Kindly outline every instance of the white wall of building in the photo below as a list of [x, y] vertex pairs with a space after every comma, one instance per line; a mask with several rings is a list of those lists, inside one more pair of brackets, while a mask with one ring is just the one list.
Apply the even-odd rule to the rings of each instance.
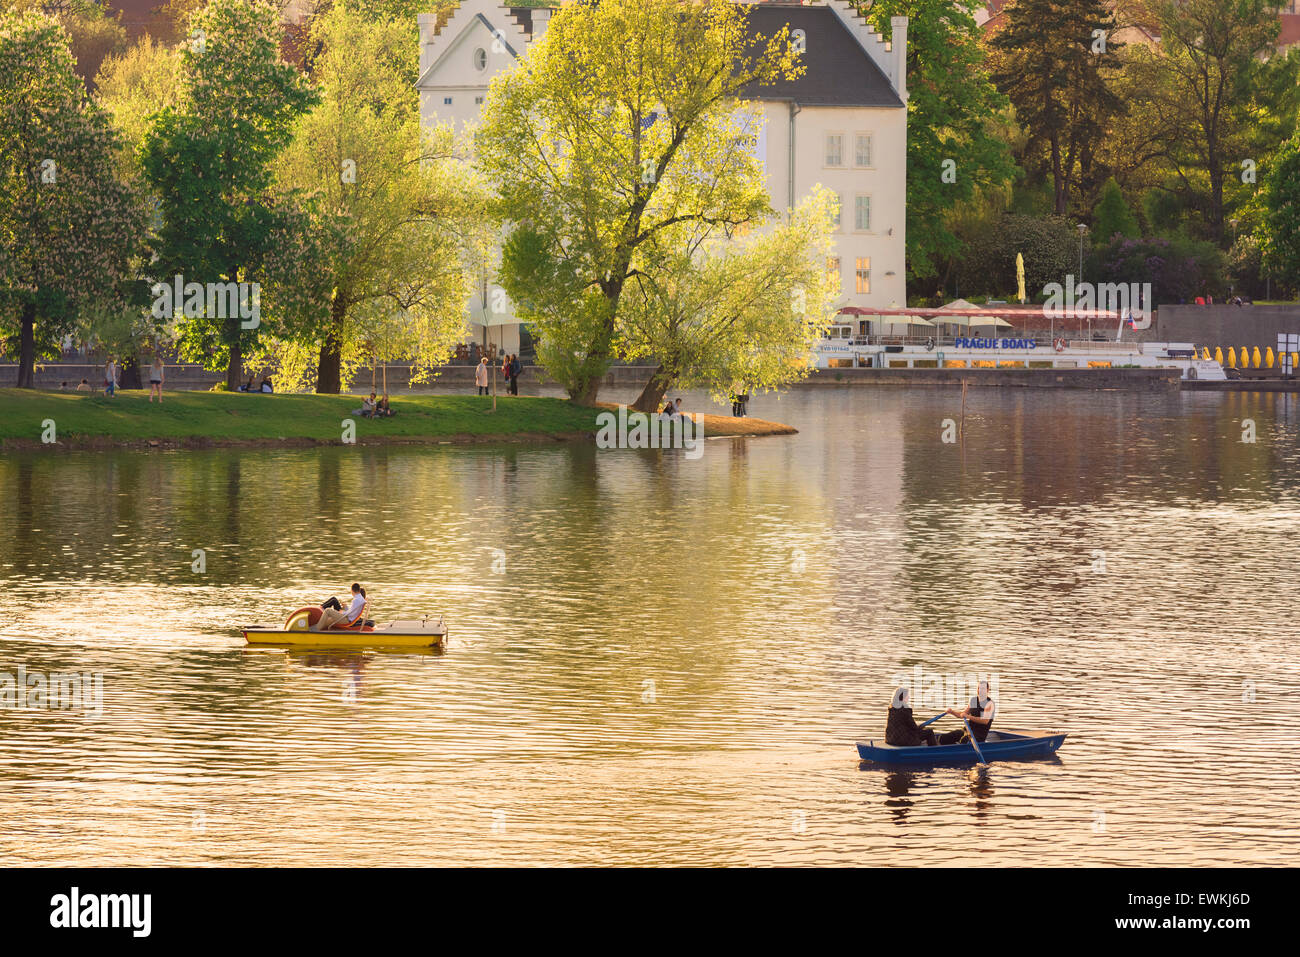
[[[906, 108], [802, 106], [793, 116], [794, 203], [798, 203], [820, 184], [836, 192], [842, 210], [834, 241], [841, 291], [835, 305], [886, 308], [905, 304]], [[422, 122], [427, 126], [450, 122], [459, 132], [477, 122], [492, 77], [511, 69], [544, 32], [551, 11], [534, 9], [532, 39], [505, 9], [488, 0], [465, 0], [439, 35], [434, 36], [435, 15], [420, 14], [420, 97]], [[762, 118], [758, 145], [773, 208], [784, 211], [791, 203], [791, 103], [766, 99], [755, 104]], [[905, 74], [906, 18], [894, 18], [893, 30], [901, 45], [888, 44], [861, 21], [843, 0], [832, 0], [828, 4], [906, 101]], [[518, 349], [518, 326], [491, 327], [487, 339], [510, 352]], [[467, 308], [467, 320], [482, 319], [482, 290], [478, 291]], [[868, 137], [870, 158], [859, 156], [858, 137]], [[483, 326], [472, 323], [472, 341], [483, 342]], [[839, 136], [839, 163], [831, 153], [831, 136]], [[859, 221], [859, 198], [864, 200], [870, 215]], [[487, 295], [491, 300], [496, 286], [489, 280]]]

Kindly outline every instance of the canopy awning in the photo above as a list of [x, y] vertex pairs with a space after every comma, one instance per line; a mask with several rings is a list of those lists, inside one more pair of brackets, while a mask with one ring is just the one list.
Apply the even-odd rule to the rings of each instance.
[[962, 326], [978, 326], [1011, 327], [1011, 323], [996, 317], [978, 316], [952, 315], [954, 316], [934, 316], [934, 323], [938, 325], [947, 324]]
[[911, 315], [878, 315], [867, 310], [856, 307], [849, 307], [841, 310], [840, 315], [854, 316], [866, 321], [897, 325], [933, 326], [932, 322], [920, 317]]

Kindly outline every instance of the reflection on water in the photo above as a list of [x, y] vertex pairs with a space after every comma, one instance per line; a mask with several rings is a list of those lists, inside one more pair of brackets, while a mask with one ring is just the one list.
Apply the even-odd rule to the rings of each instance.
[[[1296, 710], [1300, 672], [1293, 644], [1299, 507], [1296, 400], [1282, 395], [971, 392], [962, 445], [943, 444], [944, 419], [960, 414], [957, 392], [813, 389], [752, 404], [752, 413], [798, 425], [795, 438], [710, 441], [697, 462], [677, 452], [596, 451], [584, 445], [10, 455], [0, 458], [1, 672], [102, 671], [104, 714], [0, 708], [0, 861], [11, 864], [693, 863], [1284, 864], [1298, 851]], [[853, 741], [881, 735], [894, 680], [918, 667], [927, 673], [996, 673], [1002, 726], [1070, 730], [1057, 759], [902, 771], [859, 766]], [[377, 619], [445, 613], [451, 631], [445, 654], [246, 649], [234, 629], [343, 592], [354, 579], [366, 583]], [[1258, 442], [1242, 442], [1245, 419], [1255, 420]]]

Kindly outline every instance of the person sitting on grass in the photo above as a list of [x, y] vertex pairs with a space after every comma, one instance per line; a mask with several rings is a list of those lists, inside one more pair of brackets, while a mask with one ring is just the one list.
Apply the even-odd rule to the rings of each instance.
[[376, 417], [390, 417], [395, 415], [394, 411], [390, 408], [389, 397], [386, 392], [380, 400], [375, 410]]
[[352, 410], [352, 415], [368, 418], [375, 416], [377, 405], [374, 391], [364, 400], [361, 408]]
[[269, 377], [263, 377], [260, 387], [260, 392], [267, 394], [274, 394], [273, 386]]
[[76, 388], [75, 391], [82, 392], [90, 392], [92, 390], [87, 378], [83, 377], [81, 381]]

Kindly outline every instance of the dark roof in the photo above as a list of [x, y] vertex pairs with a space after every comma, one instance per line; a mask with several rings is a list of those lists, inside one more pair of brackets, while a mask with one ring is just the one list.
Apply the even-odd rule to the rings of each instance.
[[748, 98], [775, 99], [792, 99], [803, 105], [815, 106], [876, 107], [902, 107], [903, 103], [887, 77], [830, 8], [823, 6], [768, 4], [749, 5], [749, 26], [756, 39], [769, 38], [788, 24], [791, 30], [802, 29], [806, 34], [806, 51], [801, 60], [805, 72], [793, 82], [782, 81], [770, 86], [748, 88], [744, 92]]
[[531, 37], [533, 31], [532, 14], [533, 8], [529, 7], [508, 7], [510, 14], [520, 25], [527, 36]]

